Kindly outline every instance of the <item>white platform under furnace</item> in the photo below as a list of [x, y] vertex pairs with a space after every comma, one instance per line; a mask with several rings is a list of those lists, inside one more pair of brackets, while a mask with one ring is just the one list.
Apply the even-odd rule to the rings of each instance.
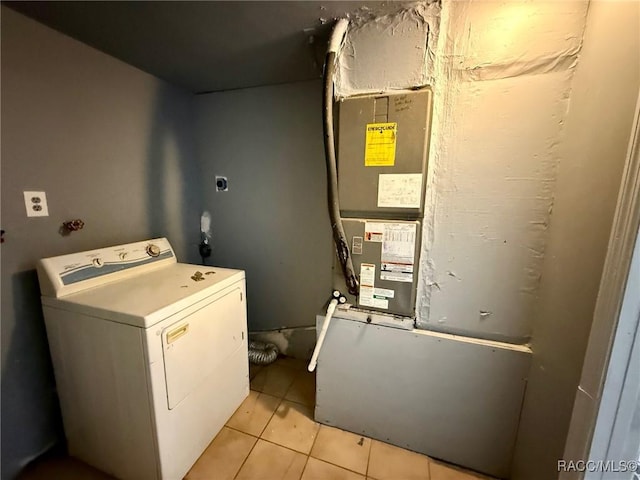
[[[316, 421], [367, 436], [500, 478], [508, 478], [531, 357], [529, 347], [413, 329], [410, 319], [354, 310], [344, 306], [338, 309], [331, 322], [319, 357], [316, 378]], [[324, 321], [324, 316], [317, 316], [316, 321], [318, 333]]]

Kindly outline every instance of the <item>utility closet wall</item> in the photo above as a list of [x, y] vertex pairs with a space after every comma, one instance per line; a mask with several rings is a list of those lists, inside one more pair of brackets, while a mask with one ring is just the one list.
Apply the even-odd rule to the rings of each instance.
[[[37, 259], [165, 235], [170, 239], [180, 261], [196, 261], [199, 229], [199, 179], [193, 159], [192, 95], [1, 6], [2, 227], [5, 231], [1, 267], [2, 436], [1, 479], [12, 479], [23, 465], [63, 438], [41, 307], [35, 266]], [[50, 216], [26, 218], [23, 190], [46, 191]], [[84, 229], [63, 237], [59, 232], [62, 222], [77, 218], [85, 221]]]
[[552, 209], [555, 177], [574, 68], [581, 45], [588, 2], [450, 1], [442, 5], [423, 3], [397, 15], [374, 19], [353, 19], [341, 57], [336, 91], [342, 96], [431, 84], [434, 90], [434, 110], [418, 295], [417, 319], [418, 327], [525, 344], [530, 339], [550, 213]]
[[534, 480], [555, 478], [558, 458], [562, 458], [572, 410], [578, 417], [586, 411], [597, 408], [600, 372], [585, 370], [582, 384], [578, 388], [589, 336], [620, 185], [629, 142], [640, 84], [640, 2], [591, 1], [582, 49], [572, 85], [571, 103], [565, 124], [565, 140], [560, 146], [561, 161], [557, 170], [553, 212], [550, 223], [532, 343], [534, 354], [522, 414], [512, 476], [519, 480]]
[[[259, 331], [308, 326], [331, 295], [331, 270], [332, 252], [331, 229], [327, 209], [326, 177], [322, 138], [322, 86], [320, 80], [244, 89], [200, 95], [196, 97], [196, 121], [197, 157], [203, 174], [204, 196], [204, 209], [210, 211], [212, 217], [213, 247], [212, 264], [246, 270], [249, 331]], [[229, 191], [216, 192], [215, 175], [228, 176]], [[309, 340], [291, 339], [291, 344], [299, 340], [306, 344]], [[288, 341], [284, 333], [279, 345]]]

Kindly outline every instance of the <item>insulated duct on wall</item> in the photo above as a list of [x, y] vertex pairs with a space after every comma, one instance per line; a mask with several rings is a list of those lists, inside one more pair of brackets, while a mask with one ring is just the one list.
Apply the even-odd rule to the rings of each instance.
[[328, 197], [329, 211], [336, 251], [342, 270], [347, 288], [350, 294], [358, 295], [358, 281], [354, 268], [346, 236], [341, 222], [338, 187], [336, 153], [333, 120], [334, 80], [337, 53], [345, 36], [348, 25], [348, 19], [339, 19], [334, 27], [325, 59], [324, 72], [323, 107], [323, 121], [324, 143], [327, 169]]

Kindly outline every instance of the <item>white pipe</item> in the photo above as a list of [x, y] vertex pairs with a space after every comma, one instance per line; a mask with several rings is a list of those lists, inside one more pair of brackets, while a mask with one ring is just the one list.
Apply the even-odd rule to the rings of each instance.
[[317, 360], [323, 343], [328, 329], [329, 324], [333, 315], [338, 304], [338, 299], [334, 298], [330, 302], [328, 306], [323, 325], [310, 362], [308, 369], [309, 372], [313, 372], [315, 369], [317, 364]]
[[201, 237], [202, 243], [209, 244], [212, 238], [211, 229], [211, 216], [208, 211], [204, 211], [201, 216], [200, 223]]
[[349, 22], [347, 19], [343, 18], [337, 21], [333, 29], [328, 48], [327, 53], [333, 52], [337, 54], [346, 33]]

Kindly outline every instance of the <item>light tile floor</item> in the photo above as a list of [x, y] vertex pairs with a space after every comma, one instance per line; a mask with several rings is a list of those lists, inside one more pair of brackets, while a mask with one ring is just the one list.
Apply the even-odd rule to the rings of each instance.
[[[315, 375], [306, 371], [306, 363], [290, 358], [280, 358], [272, 365], [265, 367], [250, 366], [251, 390], [249, 395], [187, 474], [185, 480], [467, 480], [491, 479], [485, 476], [434, 460], [426, 456], [359, 435], [317, 423], [312, 419], [315, 400]], [[26, 470], [20, 478], [26, 480], [55, 479], [68, 479], [107, 480], [111, 478], [73, 459], [66, 457], [54, 457], [37, 462]]]
[[[251, 366], [251, 391], [247, 398], [187, 475], [185, 480], [209, 479], [214, 480], [430, 480], [477, 480], [491, 478], [437, 461], [423, 455], [336, 428], [316, 423], [312, 417], [315, 403], [315, 375], [307, 372], [305, 362], [289, 358], [281, 358], [268, 367]], [[229, 440], [237, 444], [238, 455], [230, 455]], [[230, 436], [229, 432], [245, 435], [244, 442]], [[244, 462], [238, 465], [236, 458], [246, 455]], [[253, 446], [247, 456], [245, 447], [252, 442]], [[217, 464], [212, 458], [220, 459]]]

